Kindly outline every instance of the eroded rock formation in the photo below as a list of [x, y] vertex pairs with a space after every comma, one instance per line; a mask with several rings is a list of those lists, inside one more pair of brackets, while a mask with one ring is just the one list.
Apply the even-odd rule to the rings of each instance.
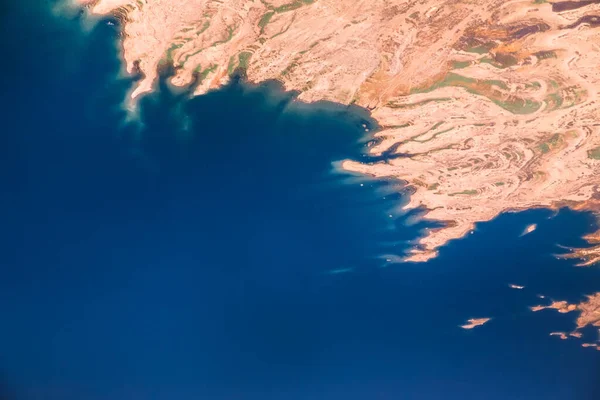
[[[576, 321], [576, 326], [574, 330], [568, 333], [564, 332], [553, 332], [549, 335], [558, 336], [565, 341], [570, 337], [580, 339], [584, 336], [580, 330], [588, 326], [593, 326], [600, 329], [600, 292], [587, 297], [587, 299], [578, 304], [571, 304], [565, 301], [555, 301], [546, 306], [542, 305], [531, 307], [531, 310], [535, 312], [545, 309], [554, 309], [561, 313], [578, 312], [579, 314]], [[583, 343], [582, 346], [587, 347], [594, 347], [600, 351], [600, 337], [596, 337], [596, 342], [591, 342]]]
[[[406, 181], [414, 190], [407, 208], [422, 208], [428, 211], [426, 218], [447, 222], [444, 228], [427, 231], [407, 260], [424, 261], [436, 255], [438, 247], [469, 232], [477, 221], [488, 221], [503, 211], [566, 205], [583, 209], [593, 208], [600, 181], [600, 68], [600, 2], [596, 0], [572, 1], [428, 0], [76, 0], [88, 4], [94, 14], [113, 13], [123, 19], [123, 53], [129, 72], [137, 68], [145, 75], [134, 91], [134, 97], [152, 89], [160, 63], [174, 66], [173, 85], [187, 85], [197, 76], [197, 95], [224, 84], [235, 69], [242, 68], [251, 82], [278, 79], [290, 90], [298, 90], [302, 101], [328, 100], [346, 104], [354, 103], [369, 109], [382, 128], [375, 134], [379, 141], [370, 150], [371, 155], [382, 155], [380, 162], [368, 163], [347, 160], [342, 166], [348, 170], [380, 177], [392, 177]], [[585, 257], [584, 263], [600, 258], [600, 249], [575, 250], [570, 256]]]

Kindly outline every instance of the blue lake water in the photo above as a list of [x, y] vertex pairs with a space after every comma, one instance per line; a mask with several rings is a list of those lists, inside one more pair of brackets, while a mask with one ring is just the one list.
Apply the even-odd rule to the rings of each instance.
[[[576, 340], [562, 341], [547, 335], [552, 331], [572, 329], [575, 316], [546, 311], [531, 314], [526, 307], [540, 303], [537, 294], [574, 301], [600, 289], [600, 269], [573, 269], [573, 262], [554, 258], [560, 245], [583, 245], [581, 235], [594, 230], [592, 216], [568, 211], [529, 210], [478, 225], [474, 233], [443, 248], [439, 257], [425, 264], [386, 264], [381, 254], [401, 254], [426, 224], [409, 225], [410, 216], [397, 211], [404, 200], [399, 183], [362, 179], [336, 171], [335, 162], [346, 158], [365, 159], [366, 141], [362, 124], [374, 125], [364, 111], [328, 104], [300, 105], [273, 84], [251, 87], [238, 82], [216, 92], [190, 100], [186, 93], [173, 93], [164, 85], [138, 105], [139, 121], [129, 123], [121, 105], [133, 79], [119, 78], [118, 27], [101, 22], [89, 31], [79, 15], [57, 17], [50, 12], [55, 3], [31, 0], [0, 6], [2, 53], [11, 57], [2, 64], [0, 159], [0, 316], [0, 397], [14, 399], [84, 400], [177, 399], [600, 399], [600, 352], [582, 348]], [[490, 323], [469, 332], [458, 328], [468, 317], [495, 317]], [[537, 231], [520, 238], [526, 224], [538, 223]], [[508, 289], [509, 282], [527, 286], [521, 291]]]

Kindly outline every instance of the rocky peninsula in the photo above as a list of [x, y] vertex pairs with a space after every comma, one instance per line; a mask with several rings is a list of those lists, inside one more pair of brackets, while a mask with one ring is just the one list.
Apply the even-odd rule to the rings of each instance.
[[[427, 219], [446, 222], [443, 228], [428, 230], [406, 257], [410, 261], [425, 261], [435, 256], [441, 246], [470, 232], [477, 222], [489, 220], [506, 211], [540, 207], [556, 208], [563, 206], [592, 211], [599, 210], [600, 158], [600, 69], [600, 0], [580, 1], [513, 0], [161, 0], [71, 0], [86, 5], [92, 14], [117, 16], [123, 24], [123, 54], [128, 72], [140, 71], [143, 77], [132, 93], [133, 99], [153, 88], [160, 65], [172, 66], [176, 72], [170, 83], [180, 87], [196, 81], [195, 95], [225, 84], [236, 70], [244, 70], [248, 81], [280, 80], [286, 89], [299, 91], [299, 100], [307, 102], [326, 100], [368, 108], [380, 126], [370, 153], [385, 156], [380, 163], [343, 162], [343, 167], [349, 171], [405, 181], [413, 191], [406, 209], [423, 208]], [[574, 250], [567, 256], [581, 258], [584, 265], [600, 260], [600, 246]], [[590, 243], [600, 243], [599, 235], [590, 235]]]
[[[546, 309], [553, 309], [561, 313], [577, 312], [579, 314], [576, 320], [576, 326], [574, 330], [568, 333], [564, 332], [553, 332], [549, 335], [558, 336], [565, 341], [570, 337], [580, 339], [583, 337], [582, 329], [591, 326], [595, 327], [600, 329], [600, 292], [589, 296], [583, 301], [577, 304], [572, 304], [565, 301], [554, 301], [550, 304], [545, 306], [541, 305], [534, 306], [529, 309], [536, 312]], [[582, 343], [582, 347], [593, 347], [600, 351], [600, 337], [596, 336], [595, 342]]]

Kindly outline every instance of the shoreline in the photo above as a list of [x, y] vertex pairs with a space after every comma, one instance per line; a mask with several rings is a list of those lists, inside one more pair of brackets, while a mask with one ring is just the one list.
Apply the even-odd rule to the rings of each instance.
[[[325, 95], [310, 86], [305, 90], [294, 89], [295, 83], [282, 73], [279, 77], [268, 71], [261, 73], [251, 64], [231, 62], [239, 49], [237, 44], [257, 34], [241, 26], [238, 37], [231, 30], [225, 43], [220, 39], [210, 48], [200, 48], [201, 56], [208, 60], [231, 55], [228, 69], [234, 68], [226, 75], [222, 65], [215, 70], [203, 63], [205, 70], [191, 72], [185, 63], [177, 62], [177, 53], [192, 37], [171, 45], [165, 60], [158, 52], [148, 59], [138, 59], [132, 52], [164, 37], [144, 36], [148, 27], [138, 20], [145, 15], [145, 7], [153, 7], [169, 16], [173, 11], [141, 3], [136, 6], [128, 0], [77, 0], [92, 16], [111, 15], [121, 21], [120, 55], [130, 76], [136, 68], [141, 73], [130, 93], [127, 108], [134, 109], [139, 97], [166, 83], [172, 92], [199, 95], [227, 86], [230, 80], [239, 80], [250, 87], [275, 86], [276, 90], [285, 92], [296, 110], [315, 106], [347, 110], [354, 107], [356, 112], [365, 113], [374, 121], [375, 129], [366, 126], [369, 160], [344, 160], [339, 163], [340, 169], [381, 179], [398, 181], [409, 194], [410, 201], [402, 207], [403, 211], [423, 209], [422, 219], [440, 224], [421, 238], [407, 261], [426, 261], [436, 256], [439, 249], [450, 241], [461, 238], [473, 230], [476, 224], [494, 219], [500, 214], [536, 208], [558, 209], [563, 206], [591, 211], [598, 215], [596, 207], [589, 205], [600, 188], [594, 178], [594, 169], [600, 168], [593, 160], [585, 159], [586, 165], [578, 164], [586, 153], [592, 151], [595, 141], [586, 127], [568, 130], [548, 142], [541, 133], [537, 119], [550, 107], [547, 102], [534, 110], [503, 110], [490, 102], [497, 91], [481, 93], [465, 84], [469, 80], [453, 72], [445, 76], [458, 76], [458, 88], [451, 85], [435, 89], [447, 97], [438, 99], [429, 94], [429, 90], [404, 95], [389, 103], [373, 102], [359, 98], [341, 102], [332, 92]], [[557, 162], [567, 164], [571, 179], [576, 173], [585, 175], [589, 184], [580, 183], [581, 178], [558, 185], [565, 177], [556, 175], [554, 166]], [[584, 257], [583, 266], [600, 260], [600, 245], [593, 250], [575, 250], [570, 258]], [[530, 8], [560, 29], [576, 28], [558, 23], [550, 7]], [[506, 138], [506, 133], [497, 129], [494, 114], [507, 125], [523, 125], [512, 133], [514, 137]], [[445, 104], [449, 98], [476, 104], [470, 113]], [[592, 88], [589, 83], [583, 86], [589, 94], [580, 107], [593, 115]], [[443, 119], [436, 118], [424, 125], [419, 115], [435, 115], [443, 112], [449, 114]], [[320, 9], [308, 5], [299, 9], [298, 13], [317, 13]], [[503, 80], [493, 80], [491, 85], [509, 88]], [[504, 39], [508, 43], [518, 43], [522, 38], [509, 36]], [[178, 37], [185, 37], [177, 24], [168, 28], [178, 33]], [[545, 36], [549, 26], [536, 33], [542, 40]], [[477, 165], [490, 158], [488, 170]], [[472, 73], [490, 73], [489, 68], [480, 68]], [[530, 143], [541, 140], [541, 151]], [[458, 31], [470, 32], [467, 22]], [[178, 16], [185, 17], [184, 10], [176, 10]], [[219, 8], [217, 12], [229, 15], [229, 11]], [[464, 51], [459, 48], [457, 54], [464, 58]], [[162, 67], [173, 72], [165, 76]], [[460, 91], [461, 86], [472, 91], [467, 93]], [[561, 116], [571, 111], [565, 110], [555, 115]], [[211, 27], [211, 16], [204, 26]], [[585, 139], [588, 147], [580, 149]], [[547, 122], [548, 129], [557, 130]], [[247, 23], [242, 16], [240, 24]], [[446, 129], [437, 129], [442, 124]]]
[[[249, 400], [266, 396], [285, 397], [301, 384], [307, 389], [296, 396], [319, 397], [324, 387], [342, 387], [335, 397], [380, 393], [382, 381], [397, 382], [383, 388], [392, 394], [426, 392], [433, 373], [441, 384], [436, 393], [468, 392], [478, 398], [492, 392], [500, 400], [529, 393], [580, 393], [595, 382], [592, 372], [600, 354], [593, 349], [596, 329], [587, 326], [581, 339], [571, 336], [564, 342], [550, 332], [572, 332], [577, 315], [547, 311], [533, 314], [527, 307], [559, 300], [580, 304], [582, 294], [600, 291], [598, 268], [578, 269], [552, 256], [556, 244], [583, 245], [580, 237], [591, 230], [591, 219], [564, 208], [554, 219], [552, 211], [529, 211], [506, 215], [476, 227], [476, 233], [442, 247], [439, 257], [425, 264], [407, 263], [385, 253], [401, 254], [424, 225], [417, 213], [396, 214], [409, 196], [398, 197], [403, 184], [380, 185], [366, 175], [341, 170], [330, 160], [367, 160], [358, 153], [369, 149], [360, 135], [368, 136], [357, 119], [355, 129], [342, 114], [312, 114], [313, 104], [296, 108], [296, 102], [272, 99], [277, 83], [258, 92], [225, 89], [189, 100], [187, 93], [170, 94], [168, 85], [140, 99], [138, 106], [139, 124], [128, 124], [120, 104], [131, 82], [114, 80], [121, 67], [115, 55], [116, 26], [98, 25], [92, 33], [78, 35], [79, 19], [71, 18], [53, 24], [13, 18], [10, 31], [47, 38], [37, 46], [16, 45], [28, 71], [34, 71], [37, 57], [53, 50], [43, 78], [9, 79], [8, 117], [17, 127], [7, 134], [5, 169], [18, 185], [21, 176], [32, 184], [15, 188], [28, 194], [8, 197], [6, 232], [19, 232], [25, 222], [29, 226], [27, 247], [38, 250], [11, 255], [21, 235], [7, 236], [8, 257], [18, 267], [4, 284], [9, 288], [22, 286], [8, 335], [6, 363], [14, 390], [26, 397], [34, 386], [35, 394], [80, 399], [109, 395], [112, 400], [129, 399], [132, 391], [151, 396], [159, 385], [166, 400], [189, 389], [191, 397], [230, 397], [245, 391]], [[491, 317], [494, 321], [468, 331], [458, 327], [469, 318]], [[342, 366], [335, 376], [313, 372], [315, 356], [325, 367]], [[56, 361], [62, 363], [61, 383], [88, 381], [62, 391], [55, 380]], [[41, 335], [28, 328], [43, 312], [50, 316]], [[65, 42], [55, 43], [54, 25], [68, 27]], [[91, 361], [82, 363], [81, 338], [91, 345]], [[540, 230], [519, 239], [524, 226], [536, 221]], [[59, 74], [72, 58], [78, 60], [64, 80]], [[290, 379], [277, 381], [281, 391], [272, 394], [273, 373]], [[49, 88], [32, 99], [25, 89]], [[454, 365], [457, 359], [463, 367], [431, 369], [431, 365]], [[46, 265], [64, 252], [57, 270]], [[37, 213], [20, 198], [31, 198], [39, 209]], [[31, 277], [45, 277], [39, 285], [30, 285]], [[92, 305], [82, 320], [81, 304]], [[522, 291], [509, 288], [508, 283], [526, 286]], [[61, 293], [57, 301], [45, 301], [53, 293]], [[546, 300], [536, 300], [537, 292], [547, 295]], [[551, 382], [536, 388], [532, 381]], [[361, 392], [347, 387], [356, 381]], [[248, 379], [249, 369], [258, 374]]]

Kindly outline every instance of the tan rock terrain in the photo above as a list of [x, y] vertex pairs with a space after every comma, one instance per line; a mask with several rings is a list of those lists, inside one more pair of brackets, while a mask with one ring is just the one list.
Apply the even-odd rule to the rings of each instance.
[[[414, 190], [407, 208], [427, 209], [427, 218], [447, 222], [444, 228], [428, 230], [407, 259], [422, 262], [436, 255], [438, 247], [471, 231], [477, 221], [488, 221], [503, 211], [567, 205], [581, 209], [597, 209], [598, 185], [600, 181], [600, 0], [546, 2], [542, 0], [210, 0], [76, 0], [89, 6], [93, 14], [115, 14], [123, 21], [123, 55], [130, 73], [137, 69], [145, 75], [132, 94], [133, 98], [152, 89], [160, 64], [175, 67], [174, 85], [183, 86], [197, 79], [196, 95], [224, 84], [236, 69], [243, 69], [251, 82], [278, 79], [288, 90], [298, 90], [302, 101], [327, 100], [369, 108], [382, 128], [375, 134], [378, 140], [369, 150], [372, 155], [381, 155], [381, 161], [370, 163], [344, 161], [344, 169], [380, 177], [391, 177], [405, 181]], [[598, 248], [575, 250], [569, 257], [584, 257], [584, 264], [596, 261], [600, 256]], [[591, 242], [600, 242], [600, 236], [590, 236]]]
[[483, 325], [491, 320], [491, 318], [475, 318], [471, 319], [468, 319], [466, 324], [460, 326], [461, 328], [469, 330], [479, 326]]
[[[545, 309], [554, 309], [561, 313], [567, 313], [575, 311], [579, 313], [576, 323], [576, 327], [571, 333], [559, 332], [553, 332], [549, 335], [555, 335], [565, 340], [571, 337], [579, 339], [583, 337], [581, 329], [591, 325], [600, 329], [600, 291], [590, 296], [584, 301], [578, 304], [571, 304], [565, 301], [555, 301], [546, 306], [542, 305], [531, 307], [531, 310], [535, 312]], [[587, 347], [594, 347], [600, 350], [600, 336], [598, 336], [595, 343], [583, 343], [582, 346]]]

